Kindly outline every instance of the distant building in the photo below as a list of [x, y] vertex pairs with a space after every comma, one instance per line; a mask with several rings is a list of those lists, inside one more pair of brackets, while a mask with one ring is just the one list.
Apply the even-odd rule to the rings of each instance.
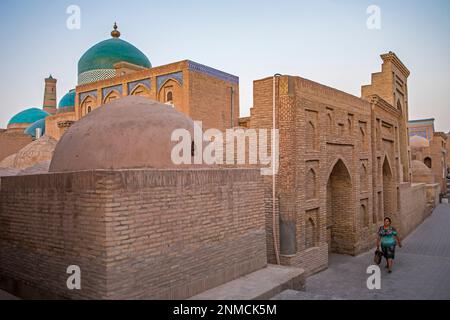
[[431, 118], [433, 119], [429, 119], [413, 120], [409, 121], [409, 137], [418, 136], [428, 139], [426, 140], [431, 140], [435, 131], [434, 123], [435, 119]]
[[421, 161], [432, 171], [435, 176], [435, 180], [440, 186], [442, 195], [447, 195], [447, 183], [446, 178], [449, 166], [448, 163], [448, 134], [441, 132], [436, 132], [434, 123], [435, 119], [423, 119], [421, 120], [417, 120], [409, 121], [409, 130], [412, 160]]
[[[196, 120], [202, 121], [204, 128], [215, 128], [221, 130], [238, 126], [239, 116], [239, 78], [228, 73], [188, 60], [181, 61], [154, 68], [147, 56], [134, 46], [120, 38], [121, 34], [115, 25], [110, 38], [91, 47], [78, 61], [78, 86], [64, 95], [57, 107], [56, 102], [57, 92], [56, 87], [57, 81], [51, 74], [45, 81], [43, 109], [31, 108], [19, 113], [11, 119], [6, 130], [0, 131], [0, 147], [0, 151], [0, 161], [17, 151], [27, 143], [36, 137], [36, 131], [58, 140], [71, 125], [97, 108], [107, 103], [125, 96], [143, 96], [172, 106], [177, 110]], [[7, 135], [15, 132], [15, 136]]]

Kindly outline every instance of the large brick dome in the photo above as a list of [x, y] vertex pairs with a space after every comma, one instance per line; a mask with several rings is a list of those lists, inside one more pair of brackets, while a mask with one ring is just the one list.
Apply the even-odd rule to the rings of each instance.
[[100, 170], [146, 168], [152, 168], [163, 169], [180, 167], [173, 163], [171, 157], [172, 149], [178, 143], [171, 141], [173, 131], [177, 129], [187, 129], [194, 137], [194, 123], [191, 119], [167, 105], [143, 97], [129, 96], [109, 103], [95, 110], [77, 122], [66, 132], [57, 145], [50, 167], [50, 172], [64, 172], [90, 170]]
[[412, 163], [412, 168], [413, 182], [418, 183], [428, 183], [432, 184], [435, 183], [435, 177], [431, 169], [428, 167], [422, 162], [417, 160], [413, 160]]
[[15, 154], [12, 155], [3, 160], [0, 164], [0, 168], [11, 168], [20, 170], [32, 167], [39, 164], [49, 161], [51, 159], [57, 143], [53, 138], [46, 136], [34, 141], [26, 146]]

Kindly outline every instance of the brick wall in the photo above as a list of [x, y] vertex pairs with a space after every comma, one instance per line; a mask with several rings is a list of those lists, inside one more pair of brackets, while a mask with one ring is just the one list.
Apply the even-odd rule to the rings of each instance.
[[[49, 298], [65, 297], [98, 299], [106, 295], [106, 224], [105, 208], [112, 197], [108, 190], [107, 175], [86, 172], [76, 174], [27, 176], [19, 177], [1, 178], [0, 189], [0, 285], [5, 289], [24, 298]], [[66, 271], [69, 265], [81, 266], [83, 283], [81, 292], [68, 292], [66, 285], [67, 276]]]
[[445, 134], [440, 132], [434, 134], [433, 138], [430, 142], [430, 146], [429, 150], [432, 161], [432, 170], [436, 178], [436, 182], [440, 184], [441, 192], [443, 195], [447, 195], [447, 183], [446, 179], [447, 171], [447, 138]]
[[[198, 72], [191, 71], [189, 74], [189, 116], [196, 121], [202, 121], [205, 129], [212, 128], [222, 130], [237, 126], [240, 112], [239, 105], [239, 85], [227, 82], [217, 78]], [[230, 119], [233, 113], [233, 121]], [[233, 100], [233, 112], [231, 111], [232, 107]], [[232, 88], [234, 91], [232, 94]]]
[[46, 130], [45, 135], [49, 136], [55, 139], [56, 140], [60, 140], [60, 139], [65, 132], [67, 128], [67, 127], [63, 126], [59, 127], [58, 123], [65, 122], [71, 122], [76, 120], [75, 112], [74, 111], [72, 112], [60, 113], [46, 118], [45, 123], [46, 121]]
[[[277, 176], [276, 203], [276, 229], [282, 264], [303, 267], [309, 275], [327, 267], [329, 250], [342, 253], [354, 253], [358, 250], [360, 231], [360, 207], [363, 202], [369, 215], [372, 211], [372, 195], [369, 188], [372, 183], [371, 139], [371, 108], [368, 102], [335, 89], [298, 77], [283, 76], [277, 79], [275, 87], [277, 91], [276, 106], [277, 127], [280, 131], [280, 171]], [[251, 111], [250, 128], [272, 128], [273, 78], [267, 78], [254, 82], [254, 107]], [[271, 179], [268, 179], [266, 195], [267, 241], [269, 262], [275, 262], [275, 253], [273, 241], [272, 200]], [[363, 181], [361, 177], [361, 164], [364, 163], [367, 172]], [[365, 140], [360, 137], [360, 125], [364, 126]], [[368, 187], [360, 186], [361, 182]]]
[[[302, 267], [309, 275], [326, 267], [328, 263], [328, 252], [357, 255], [374, 247], [378, 229], [383, 223], [384, 216], [392, 216], [401, 225], [405, 224], [408, 231], [422, 222], [428, 208], [426, 187], [420, 189], [411, 207], [407, 202], [415, 191], [408, 191], [410, 184], [406, 183], [400, 193], [399, 188], [402, 181], [409, 180], [409, 156], [402, 155], [401, 126], [406, 124], [403, 111], [383, 99], [375, 93], [389, 97], [393, 89], [373, 87], [369, 94], [369, 87], [363, 88], [364, 100], [340, 91], [300, 77], [282, 76], [275, 79], [276, 126], [280, 131], [280, 170], [277, 176], [275, 229], [272, 220], [272, 179], [266, 180], [266, 224], [268, 257], [270, 262], [276, 262], [273, 230], [277, 232], [276, 242], [280, 251], [282, 264]], [[254, 82], [254, 106], [251, 110], [250, 129], [272, 128], [273, 78], [266, 78]]]
[[449, 171], [450, 169], [450, 139], [449, 139], [446, 144], [447, 158], [447, 167]]
[[[261, 268], [267, 264], [263, 208], [263, 192], [259, 170], [226, 169], [222, 170], [149, 171], [85, 172], [2, 178], [0, 194], [0, 284], [8, 290], [25, 297], [51, 297], [103, 299], [183, 299]], [[80, 265], [82, 272], [82, 291], [68, 291], [66, 287], [66, 268], [70, 265]]]
[[399, 189], [400, 197], [400, 208], [398, 216], [393, 218], [393, 222], [399, 230], [401, 237], [405, 237], [417, 228], [429, 215], [432, 212], [433, 208], [428, 202], [427, 193], [427, 186], [424, 184], [413, 184], [410, 186], [407, 184], [402, 184]]
[[432, 208], [436, 208], [439, 205], [440, 201], [440, 193], [441, 193], [439, 184], [427, 184], [426, 186], [427, 198], [429, 207], [430, 206], [432, 206]]
[[[430, 142], [429, 147], [421, 147], [423, 148], [415, 147], [412, 150], [412, 154], [415, 160], [420, 161], [424, 163], [429, 166], [434, 175], [435, 182], [440, 184], [440, 190], [443, 195], [447, 194], [447, 181], [446, 177], [447, 173], [447, 136], [443, 133], [438, 132], [433, 134], [432, 139], [428, 142]], [[418, 182], [425, 182], [418, 180], [416, 176], [415, 179]]]
[[9, 133], [5, 131], [0, 132], [0, 162], [9, 156], [18, 152], [27, 145], [32, 142], [31, 136], [20, 133]]
[[[205, 128], [213, 128], [221, 130], [233, 127], [238, 125], [240, 111], [239, 106], [239, 84], [234, 82], [225, 81], [217, 77], [200, 72], [194, 71], [189, 69], [189, 61], [186, 60], [145, 70], [92, 83], [81, 85], [76, 88], [75, 117], [78, 120], [85, 115], [83, 101], [79, 101], [80, 97], [80, 93], [96, 92], [97, 97], [92, 97], [93, 101], [92, 105], [93, 109], [97, 108], [105, 103], [102, 93], [102, 89], [117, 86], [122, 88], [122, 94], [118, 94], [117, 98], [133, 94], [133, 92], [128, 92], [128, 83], [144, 79], [148, 79], [152, 86], [141, 95], [163, 103], [167, 102], [165, 92], [170, 91], [173, 95], [173, 104], [177, 110], [184, 113], [194, 120], [199, 121], [203, 121]], [[166, 76], [174, 73], [183, 73], [183, 79], [182, 84], [173, 79], [168, 79], [158, 89], [157, 78], [160, 76]], [[232, 100], [233, 102], [233, 113], [232, 110]]]

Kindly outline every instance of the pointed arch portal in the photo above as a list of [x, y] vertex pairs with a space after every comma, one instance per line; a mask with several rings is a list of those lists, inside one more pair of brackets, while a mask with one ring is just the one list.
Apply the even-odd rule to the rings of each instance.
[[384, 217], [391, 217], [395, 212], [395, 196], [394, 198], [395, 191], [395, 187], [394, 180], [390, 164], [386, 156], [383, 165], [383, 205]]
[[352, 231], [354, 212], [354, 202], [352, 199], [352, 185], [350, 173], [342, 160], [339, 160], [334, 166], [329, 178], [327, 185], [327, 227], [329, 250], [330, 253], [348, 254], [353, 254], [353, 244]]

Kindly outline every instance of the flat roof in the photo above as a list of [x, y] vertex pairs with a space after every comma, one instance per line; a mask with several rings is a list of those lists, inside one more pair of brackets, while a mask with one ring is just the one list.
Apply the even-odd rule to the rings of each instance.
[[431, 119], [420, 119], [407, 121], [410, 123], [414, 123], [429, 122], [433, 122], [436, 120], [433, 118], [429, 118]]

